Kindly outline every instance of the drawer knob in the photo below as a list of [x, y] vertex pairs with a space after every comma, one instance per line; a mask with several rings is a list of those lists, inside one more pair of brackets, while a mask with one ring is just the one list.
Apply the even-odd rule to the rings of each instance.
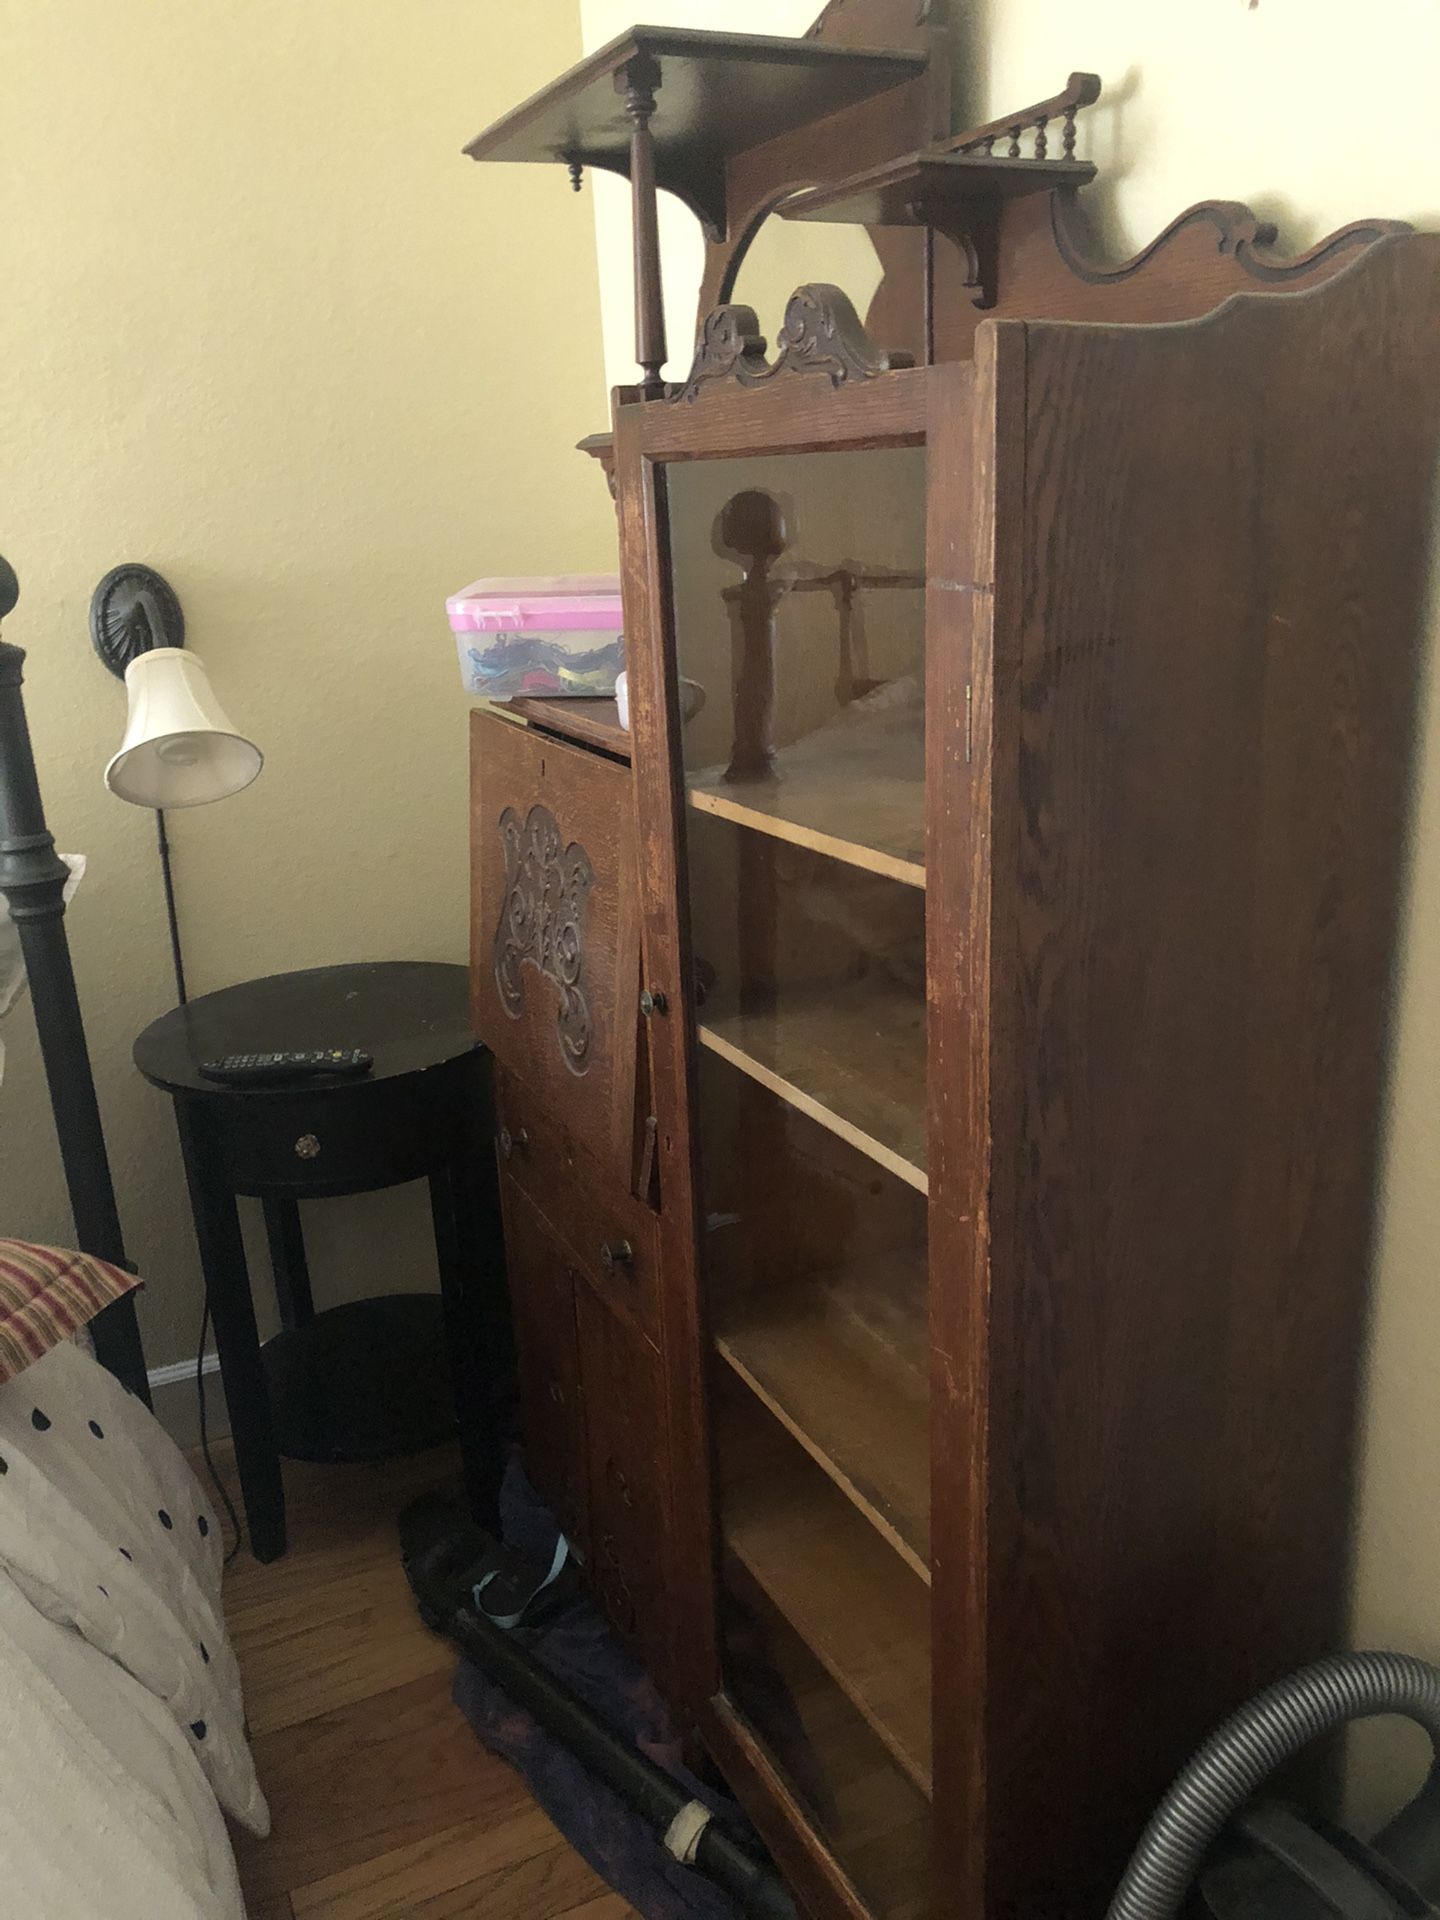
[[632, 1265], [634, 1260], [633, 1248], [628, 1240], [621, 1240], [616, 1242], [602, 1241], [600, 1245], [599, 1254], [601, 1266], [607, 1274], [613, 1274], [616, 1270]]
[[317, 1157], [321, 1151], [321, 1144], [314, 1133], [307, 1133], [301, 1135], [296, 1141], [294, 1147], [295, 1154], [303, 1160], [311, 1160]]
[[668, 1003], [665, 993], [659, 989], [646, 988], [640, 993], [639, 1005], [642, 1015], [647, 1019], [655, 1015], [663, 1015], [667, 1010]]
[[529, 1142], [528, 1132], [522, 1127], [513, 1132], [507, 1127], [502, 1127], [498, 1137], [501, 1153], [504, 1159], [509, 1160], [517, 1153], [522, 1153], [528, 1148]]

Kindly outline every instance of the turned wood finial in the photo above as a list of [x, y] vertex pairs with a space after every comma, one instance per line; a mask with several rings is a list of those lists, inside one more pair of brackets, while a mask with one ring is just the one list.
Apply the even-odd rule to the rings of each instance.
[[743, 579], [722, 593], [731, 617], [734, 728], [732, 751], [725, 778], [735, 783], [774, 779], [773, 729], [776, 610], [788, 584], [775, 578], [770, 569], [790, 543], [783, 507], [774, 497], [756, 488], [734, 495], [722, 509], [714, 525], [714, 551], [742, 566]]

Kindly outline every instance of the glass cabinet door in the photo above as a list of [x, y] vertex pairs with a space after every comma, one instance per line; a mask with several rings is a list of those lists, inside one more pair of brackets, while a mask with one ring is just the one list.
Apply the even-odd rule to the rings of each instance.
[[929, 1903], [930, 1685], [925, 1093], [924, 650], [925, 457], [921, 446], [674, 462], [662, 469], [671, 565], [672, 618], [682, 689], [690, 927], [695, 963], [703, 1281], [712, 1352], [724, 1685], [859, 1892], [878, 1916], [923, 1915]]

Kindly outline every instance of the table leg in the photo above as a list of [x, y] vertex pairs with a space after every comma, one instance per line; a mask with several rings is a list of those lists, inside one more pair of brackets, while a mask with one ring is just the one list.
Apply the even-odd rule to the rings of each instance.
[[309, 1325], [315, 1314], [298, 1203], [289, 1197], [265, 1197], [262, 1202], [274, 1283], [283, 1327], [288, 1330]]
[[457, 1411], [466, 1495], [477, 1524], [498, 1531], [500, 1482], [503, 1474], [505, 1438], [502, 1409], [509, 1366], [510, 1336], [504, 1260], [493, 1153], [482, 1156], [496, 1190], [493, 1210], [474, 1191], [476, 1169], [466, 1155], [430, 1177], [437, 1254]]
[[176, 1114], [205, 1286], [212, 1317], [252, 1552], [259, 1561], [272, 1561], [285, 1551], [286, 1535], [283, 1482], [272, 1430], [270, 1404], [237, 1208], [218, 1158], [210, 1149], [206, 1120], [183, 1098], [176, 1099]]

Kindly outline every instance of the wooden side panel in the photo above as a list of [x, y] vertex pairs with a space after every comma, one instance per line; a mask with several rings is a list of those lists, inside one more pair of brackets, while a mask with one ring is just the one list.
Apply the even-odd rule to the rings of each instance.
[[624, 765], [478, 712], [472, 725], [472, 1009], [476, 1031], [502, 1065], [517, 1074], [588, 1141], [598, 1164], [628, 1193], [632, 1187], [639, 947], [634, 818], [630, 774]]
[[1023, 647], [1014, 842], [996, 845], [994, 1139], [990, 1348], [987, 1920], [1064, 1920], [1101, 1911], [1154, 1800], [1208, 1728], [1262, 1683], [1342, 1642], [1354, 1420], [1410, 738], [1436, 474], [1440, 238], [1383, 240], [1355, 266], [1312, 294], [1234, 302], [1207, 322], [1152, 330], [1027, 325]]
[[588, 1538], [588, 1493], [575, 1306], [577, 1279], [565, 1248], [510, 1176], [502, 1179], [507, 1258], [521, 1386], [523, 1457], [528, 1477], [565, 1532], [583, 1548]]

